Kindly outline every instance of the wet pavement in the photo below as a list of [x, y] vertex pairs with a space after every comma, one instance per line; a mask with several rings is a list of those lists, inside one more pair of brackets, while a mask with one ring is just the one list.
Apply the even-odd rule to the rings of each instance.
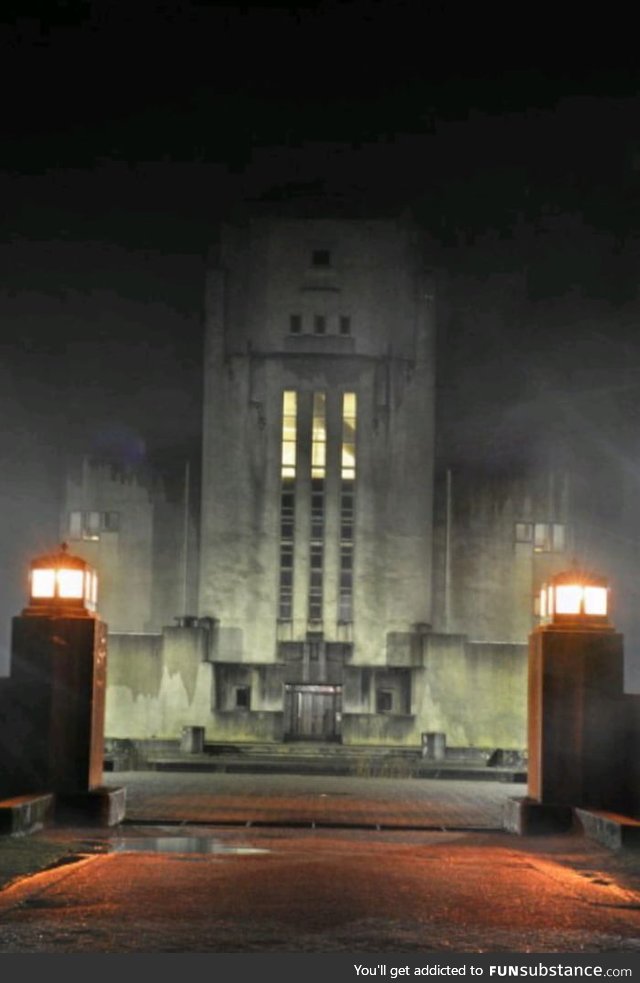
[[108, 784], [126, 784], [129, 803], [126, 821], [116, 828], [52, 828], [29, 836], [0, 839], [0, 951], [7, 953], [170, 953], [493, 952], [640, 953], [640, 855], [629, 851], [612, 852], [574, 832], [554, 837], [516, 837], [499, 829], [502, 802], [516, 790], [488, 783], [284, 776], [214, 776], [138, 773], [109, 775]]
[[363, 778], [350, 776], [258, 775], [211, 773], [120, 772], [105, 776], [105, 784], [127, 788], [127, 820], [139, 823], [151, 821], [191, 822], [242, 825], [354, 826], [363, 829], [394, 828], [438, 829], [501, 829], [503, 805], [510, 796], [525, 794], [525, 786], [498, 782], [400, 778]]

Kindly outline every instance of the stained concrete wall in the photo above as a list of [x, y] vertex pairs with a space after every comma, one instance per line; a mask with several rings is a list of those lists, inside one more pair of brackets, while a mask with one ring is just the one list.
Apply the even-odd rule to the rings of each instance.
[[[86, 458], [68, 475], [60, 524], [60, 537], [69, 543], [71, 551], [84, 558], [97, 569], [99, 580], [98, 604], [101, 616], [112, 632], [159, 631], [169, 616], [191, 614], [196, 611], [198, 554], [196, 496], [185, 497], [185, 469], [181, 464], [171, 483], [145, 467], [122, 467]], [[118, 530], [101, 529], [97, 540], [72, 536], [69, 523], [70, 512], [116, 512], [118, 517]]]
[[[569, 475], [562, 472], [494, 473], [467, 469], [450, 469], [439, 474], [436, 495], [434, 567], [434, 626], [439, 632], [466, 634], [473, 640], [525, 644], [535, 623], [534, 602], [542, 584], [553, 574], [571, 565], [580, 518]], [[560, 551], [537, 551], [533, 542], [517, 542], [515, 526], [519, 523], [563, 524], [565, 531], [565, 548]]]
[[[401, 668], [348, 665], [344, 669], [342, 735], [343, 743], [419, 747], [423, 731], [445, 732], [448, 745], [458, 747], [525, 749], [526, 745], [526, 646], [472, 644], [463, 636], [424, 635], [419, 664]], [[281, 741], [283, 732], [285, 665], [226, 664], [210, 661], [215, 633], [207, 627], [167, 628], [159, 635], [110, 635], [107, 675], [106, 736], [112, 738], [179, 740], [183, 726], [203, 726], [207, 741]], [[394, 693], [392, 712], [376, 713], [376, 691], [381, 688]], [[250, 709], [238, 708], [233, 704], [236, 686], [251, 686]]]
[[156, 739], [179, 739], [183, 726], [204, 725], [210, 724], [213, 695], [213, 668], [209, 660], [209, 632], [203, 628], [178, 628], [168, 627], [160, 634], [113, 634], [109, 636], [105, 733], [107, 738]]

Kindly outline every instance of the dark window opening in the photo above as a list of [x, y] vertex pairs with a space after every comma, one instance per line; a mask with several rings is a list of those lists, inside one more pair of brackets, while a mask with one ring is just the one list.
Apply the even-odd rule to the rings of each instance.
[[250, 709], [250, 687], [248, 686], [236, 687], [236, 708], [243, 709]]
[[376, 713], [391, 712], [393, 705], [393, 691], [380, 689], [376, 691]]
[[349, 335], [351, 332], [351, 320], [349, 316], [343, 315], [339, 319], [339, 331], [341, 335]]
[[314, 319], [314, 330], [316, 334], [325, 334], [326, 330], [326, 319], [324, 315], [316, 315]]

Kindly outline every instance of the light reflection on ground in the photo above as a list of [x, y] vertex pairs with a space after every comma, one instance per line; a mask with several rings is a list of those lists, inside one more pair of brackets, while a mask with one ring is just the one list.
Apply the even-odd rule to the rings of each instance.
[[226, 844], [215, 838], [203, 836], [172, 836], [146, 837], [115, 839], [109, 845], [109, 852], [124, 853], [202, 854], [259, 854], [272, 852], [268, 849], [248, 846]]

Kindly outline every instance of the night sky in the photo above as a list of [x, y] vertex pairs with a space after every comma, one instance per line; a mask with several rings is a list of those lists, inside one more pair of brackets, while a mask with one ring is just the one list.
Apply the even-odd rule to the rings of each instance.
[[434, 269], [441, 272], [440, 394], [447, 421], [441, 428], [442, 447], [452, 463], [473, 458], [493, 465], [534, 454], [535, 433], [587, 434], [588, 451], [632, 463], [637, 446], [640, 122], [639, 75], [619, 53], [609, 66], [588, 47], [540, 49], [528, 24], [529, 51], [523, 51], [523, 23], [499, 21], [512, 43], [500, 43], [489, 17], [441, 4], [309, 4], [285, 10], [272, 5], [224, 7], [193, 3], [51, 2], [4, 4], [0, 18], [0, 61], [3, 84], [0, 251], [0, 463], [0, 569], [3, 573], [5, 622], [23, 606], [25, 566], [32, 553], [51, 548], [57, 538], [58, 496], [66, 462], [81, 452], [106, 452], [129, 461], [199, 449], [203, 270], [214, 223], [255, 198], [290, 201], [309, 195], [352, 204], [364, 215], [410, 210], [430, 237]]

